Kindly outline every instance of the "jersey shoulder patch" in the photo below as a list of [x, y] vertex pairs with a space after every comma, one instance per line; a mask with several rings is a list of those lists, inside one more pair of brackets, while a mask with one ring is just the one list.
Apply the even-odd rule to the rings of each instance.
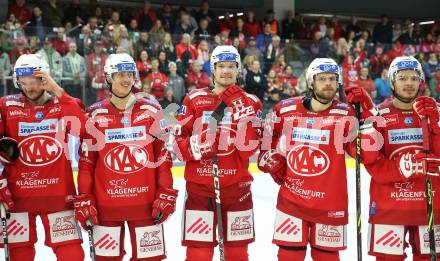
[[277, 103], [278, 104], [274, 107], [280, 112], [278, 113], [282, 114], [297, 110], [297, 103], [301, 101], [302, 97], [293, 97], [281, 101]]
[[208, 95], [208, 92], [201, 90], [195, 90], [191, 91], [188, 95], [188, 98], [191, 100], [197, 97], [201, 96]]
[[7, 107], [12, 106], [24, 108], [25, 105], [23, 99], [22, 95], [18, 94], [14, 94], [16, 95], [8, 95], [3, 98], [5, 106]]
[[92, 118], [99, 114], [107, 114], [108, 112], [108, 110], [105, 106], [103, 101], [99, 101], [101, 102], [97, 102], [88, 107], [86, 113]]

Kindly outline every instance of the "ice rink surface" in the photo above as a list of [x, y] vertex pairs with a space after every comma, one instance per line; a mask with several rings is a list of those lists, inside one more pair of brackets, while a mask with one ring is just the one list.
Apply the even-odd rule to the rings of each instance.
[[[274, 224], [275, 209], [278, 187], [272, 180], [269, 174], [258, 173], [255, 177], [252, 187], [254, 206], [256, 241], [249, 246], [249, 256], [251, 261], [268, 261], [277, 260], [277, 247], [271, 243]], [[185, 183], [183, 178], [175, 178], [175, 188], [179, 189], [179, 194], [176, 213], [165, 223], [165, 237], [167, 252], [167, 260], [174, 261], [183, 261], [185, 257], [185, 248], [181, 246], [180, 240], [181, 236], [181, 221], [184, 196], [184, 191]], [[349, 199], [349, 214], [348, 237], [347, 241], [348, 246], [347, 250], [340, 252], [341, 260], [346, 261], [356, 260], [357, 258], [355, 215], [356, 211], [355, 188], [355, 172], [352, 168], [348, 173]], [[368, 229], [367, 218], [368, 218], [369, 186], [370, 176], [364, 171], [362, 171], [362, 211], [363, 215], [362, 224], [363, 248], [363, 260], [376, 260], [367, 255], [367, 233]], [[36, 260], [41, 261], [51, 261], [56, 259], [51, 249], [44, 245], [44, 233], [41, 222], [38, 217], [37, 222], [39, 239], [36, 245]], [[83, 230], [83, 247], [86, 253], [86, 260], [90, 260], [87, 233]], [[125, 242], [127, 255], [126, 253], [124, 260], [129, 260], [131, 253], [131, 249], [128, 234], [126, 234]], [[0, 251], [0, 260], [4, 260], [3, 248]], [[219, 260], [217, 251], [216, 250], [214, 260]], [[311, 260], [309, 250], [306, 260]]]

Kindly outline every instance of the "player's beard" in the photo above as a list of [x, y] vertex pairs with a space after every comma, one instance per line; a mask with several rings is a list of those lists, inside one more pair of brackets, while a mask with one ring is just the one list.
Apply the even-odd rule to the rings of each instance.
[[329, 89], [325, 89], [321, 91], [318, 91], [314, 90], [315, 99], [322, 103], [326, 104], [327, 103], [331, 102], [336, 96], [336, 89], [334, 90], [329, 91]]
[[[46, 90], [41, 90], [41, 91], [38, 95], [34, 96], [34, 98], [29, 97], [27, 92], [26, 92], [22, 90], [23, 95], [29, 100], [32, 102], [36, 102], [44, 95], [45, 91]], [[33, 93], [36, 93], [34, 90]]]

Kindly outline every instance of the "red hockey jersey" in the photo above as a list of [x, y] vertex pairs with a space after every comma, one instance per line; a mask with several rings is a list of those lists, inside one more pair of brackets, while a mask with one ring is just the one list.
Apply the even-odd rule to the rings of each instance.
[[83, 124], [85, 118], [82, 103], [65, 92], [61, 98], [53, 97], [43, 105], [39, 106], [33, 105], [21, 94], [7, 96], [0, 99], [0, 109], [1, 113], [0, 124], [0, 136], [7, 136], [17, 140], [19, 149], [19, 158], [12, 164], [6, 164], [2, 175], [6, 175], [15, 205], [13, 211], [43, 212], [64, 210], [74, 208], [67, 200], [76, 194], [68, 151], [68, 133], [81, 137], [84, 130]]
[[127, 220], [137, 220], [151, 217], [151, 209], [157, 187], [172, 187], [171, 159], [164, 145], [164, 136], [167, 126], [160, 105], [155, 101], [144, 99], [138, 99], [132, 107], [126, 110], [119, 110], [107, 99], [90, 106], [87, 111], [88, 119], [86, 126], [87, 130], [84, 138], [79, 165], [79, 176], [78, 181], [79, 193], [94, 194], [100, 220], [116, 221]]
[[[297, 217], [309, 221], [325, 224], [340, 225], [348, 223], [348, 202], [345, 155], [346, 152], [354, 158], [355, 152], [356, 121], [353, 108], [348, 104], [335, 100], [329, 108], [320, 112], [312, 112], [304, 106], [305, 97], [293, 97], [277, 103], [272, 114], [266, 121], [262, 146], [262, 150], [273, 149], [277, 148], [286, 157], [287, 167], [284, 182], [280, 189], [278, 200], [278, 205], [281, 209], [286, 208]], [[370, 162], [374, 161], [378, 154], [377, 150], [366, 151], [361, 149], [361, 159]], [[361, 139], [374, 145], [375, 135], [379, 133], [375, 131], [368, 133], [361, 133]]]
[[[218, 124], [217, 131], [221, 133], [218, 150], [218, 162], [220, 181], [220, 186], [224, 192], [226, 188], [240, 183], [245, 184], [253, 179], [248, 170], [249, 163], [249, 159], [258, 148], [259, 140], [260, 123], [256, 122], [253, 123], [249, 122], [243, 127], [238, 130], [237, 125], [240, 119], [236, 114], [226, 112], [222, 121]], [[179, 111], [178, 117], [178, 121], [181, 126], [181, 134], [176, 136], [176, 140], [180, 151], [188, 150], [189, 139], [191, 135], [198, 134], [209, 131], [209, 120], [211, 115], [221, 102], [220, 98], [216, 95], [208, 88], [195, 89], [186, 96]], [[186, 161], [185, 174], [185, 178], [187, 182], [187, 189], [196, 193], [209, 196], [214, 196], [213, 173], [212, 159], [204, 160], [194, 160], [187, 158], [181, 159]], [[245, 112], [251, 112], [248, 116], [252, 117], [259, 122], [262, 116], [261, 103], [256, 96], [245, 93], [245, 97], [241, 100]]]
[[[410, 153], [414, 154], [423, 151], [423, 138], [420, 117], [412, 110], [407, 111], [395, 108], [391, 102], [384, 102], [379, 107], [380, 114], [386, 121], [386, 126], [378, 129], [381, 133], [384, 139], [384, 145], [380, 152], [386, 157], [377, 160], [372, 164], [364, 165], [372, 177], [370, 185], [370, 223], [387, 224], [421, 225], [427, 223], [426, 210], [425, 178], [421, 176], [406, 178], [400, 173], [398, 166], [399, 155]], [[433, 203], [435, 223], [440, 222], [440, 198], [437, 194], [440, 187], [440, 181], [438, 177], [432, 177]], [[440, 144], [440, 135], [431, 135], [430, 140], [430, 144], [431, 152], [440, 156], [440, 150], [438, 144]]]

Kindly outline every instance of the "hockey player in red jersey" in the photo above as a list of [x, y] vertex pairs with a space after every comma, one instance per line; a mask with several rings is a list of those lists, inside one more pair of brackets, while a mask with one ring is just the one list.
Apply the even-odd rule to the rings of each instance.
[[[176, 128], [177, 153], [181, 160], [186, 161], [185, 171], [186, 187], [186, 200], [184, 206], [182, 244], [187, 247], [186, 261], [212, 260], [215, 246], [217, 245], [217, 208], [214, 191], [213, 172], [218, 170], [221, 207], [222, 225], [218, 227], [223, 230], [223, 237], [219, 236], [219, 244], [224, 237], [224, 254], [225, 260], [243, 261], [248, 260], [247, 245], [254, 241], [253, 206], [250, 185], [253, 179], [248, 170], [250, 156], [258, 149], [261, 112], [261, 102], [253, 95], [247, 94], [236, 84], [238, 75], [241, 69], [241, 57], [233, 46], [217, 46], [213, 51], [210, 62], [213, 77], [214, 89], [204, 88], [192, 91], [185, 98], [178, 114], [178, 124]], [[210, 130], [210, 119], [213, 111], [222, 106], [226, 107], [226, 112], [214, 130]], [[218, 159], [218, 169], [213, 169], [216, 163]]]
[[[345, 153], [355, 156], [355, 142], [353, 133], [356, 129], [353, 107], [349, 104], [343, 103], [335, 99], [338, 83], [341, 79], [340, 68], [331, 58], [316, 58], [308, 67], [306, 77], [311, 97], [294, 97], [281, 101], [275, 106], [272, 114], [266, 120], [258, 163], [260, 169], [271, 174], [273, 178], [281, 187], [278, 196], [273, 242], [279, 246], [278, 260], [305, 260], [307, 245], [311, 244], [311, 253], [313, 260], [320, 260], [324, 261], [339, 260], [339, 251], [346, 248], [346, 237], [348, 218], [348, 204]], [[378, 133], [370, 122], [361, 125], [362, 148], [361, 159], [368, 162], [374, 161], [378, 153], [375, 147]], [[361, 104], [361, 123], [367, 118], [376, 115], [373, 103], [367, 93], [358, 87], [345, 89], [348, 97], [354, 92], [360, 94], [350, 101]]]
[[34, 54], [26, 54], [19, 57], [14, 67], [13, 78], [14, 85], [21, 90], [21, 94], [7, 96], [0, 98], [0, 137], [9, 137], [18, 143], [19, 158], [13, 163], [3, 162], [5, 167], [0, 178], [0, 202], [8, 206], [11, 214], [8, 223], [9, 250], [11, 260], [18, 261], [34, 260], [35, 254], [35, 249], [34, 245], [37, 241], [36, 216], [40, 215], [45, 231], [45, 244], [52, 248], [58, 260], [84, 260], [84, 255], [81, 245], [82, 241], [78, 232], [77, 224], [74, 219], [73, 204], [65, 199], [76, 194], [70, 161], [68, 156], [67, 143], [68, 134], [81, 136], [83, 131], [84, 117], [83, 107], [80, 101], [69, 96], [51, 77], [49, 73], [49, 65], [40, 57]]
[[124, 253], [125, 220], [128, 224], [132, 250], [132, 260], [162, 260], [166, 255], [162, 223], [174, 212], [177, 192], [172, 186], [171, 159], [165, 147], [162, 135], [166, 134], [166, 125], [161, 108], [157, 101], [135, 96], [132, 91], [137, 75], [135, 61], [127, 54], [112, 54], [107, 59], [104, 69], [107, 85], [113, 97], [94, 104], [88, 108], [87, 132], [84, 139], [79, 164], [78, 190], [80, 195], [75, 198], [75, 215], [84, 228], [88, 220], [95, 224], [93, 231], [97, 260], [122, 260]]
[[[409, 243], [412, 248], [413, 260], [429, 260], [429, 240], [427, 230], [427, 218], [425, 186], [425, 173], [438, 175], [440, 162], [440, 135], [438, 106], [433, 98], [425, 97], [417, 97], [421, 83], [425, 80], [421, 64], [412, 57], [397, 57], [392, 62], [389, 69], [389, 76], [394, 97], [391, 101], [386, 101], [378, 106], [379, 113], [386, 121], [386, 125], [378, 129], [384, 138], [384, 145], [380, 151], [385, 157], [365, 166], [372, 178], [370, 185], [370, 213], [369, 254], [376, 256], [376, 260], [404, 260], [405, 256], [404, 251], [407, 245], [404, 235], [409, 234]], [[440, 187], [439, 177], [431, 177], [432, 185], [434, 216], [436, 245], [440, 244], [440, 200], [437, 193]], [[424, 154], [423, 140], [429, 138], [423, 136], [421, 121], [423, 117], [428, 117], [431, 154]]]

